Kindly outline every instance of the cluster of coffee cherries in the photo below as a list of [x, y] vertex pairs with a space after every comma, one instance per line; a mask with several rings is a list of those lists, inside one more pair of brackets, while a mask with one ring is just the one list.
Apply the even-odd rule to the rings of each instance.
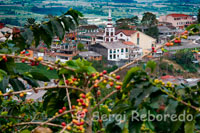
[[104, 81], [102, 81], [103, 85], [107, 87], [107, 85], [109, 85], [108, 87], [113, 87], [117, 90], [121, 90], [122, 82], [118, 81], [120, 80], [120, 75], [113, 74], [108, 76], [104, 76], [108, 73], [107, 72], [105, 69], [104, 71], [100, 73], [98, 72], [92, 74], [92, 81], [94, 84], [94, 88], [98, 89], [97, 91], [97, 95], [100, 96], [101, 94], [100, 88], [99, 85], [100, 84], [102, 83], [98, 81], [102, 80]]
[[73, 132], [80, 132], [84, 133], [85, 131], [84, 125], [85, 121], [85, 118], [88, 111], [88, 109], [87, 109], [90, 103], [90, 101], [92, 98], [90, 91], [89, 93], [85, 94], [81, 93], [79, 96], [79, 100], [78, 98], [77, 101], [78, 105], [74, 106], [76, 105], [72, 105], [72, 109], [73, 109], [77, 110], [72, 113], [73, 114], [72, 118], [73, 128]]
[[186, 39], [188, 38], [188, 31], [187, 30], [182, 33], [181, 34], [181, 38]]
[[30, 56], [30, 53], [27, 51], [24, 50], [20, 52], [20, 55], [29, 56]]
[[173, 42], [172, 42], [168, 42], [164, 45], [168, 47], [175, 45], [174, 44]]
[[[87, 112], [88, 112], [87, 108], [89, 105], [90, 101], [92, 98], [90, 91], [89, 93], [85, 94], [81, 93], [79, 96], [79, 100], [78, 98], [77, 101], [78, 105], [72, 105], [72, 110], [76, 110], [72, 112], [72, 124], [68, 125], [64, 122], [61, 123], [61, 125], [67, 129], [69, 131], [83, 133], [85, 132], [84, 123], [85, 125], [85, 117]], [[60, 113], [62, 113], [67, 109], [63, 107], [63, 108], [58, 111]]]
[[71, 77], [66, 80], [65, 81], [66, 84], [72, 86], [76, 87], [79, 83], [80, 79], [77, 78], [72, 76], [73, 77]]
[[2, 58], [6, 63], [8, 59], [7, 59], [6, 55], [3, 55]]
[[152, 53], [156, 53], [157, 51], [154, 46], [153, 48], [152, 46]]
[[22, 64], [23, 63], [27, 62], [25, 61], [30, 61], [30, 65], [33, 66], [38, 66], [41, 61], [43, 61], [43, 57], [37, 57], [39, 58], [35, 57], [34, 56], [34, 60], [29, 60], [28, 57], [29, 55], [30, 57], [30, 53], [28, 53], [24, 50], [20, 52], [20, 56], [26, 56], [22, 59], [21, 60]]
[[181, 39], [178, 37], [176, 37], [174, 41], [174, 43], [176, 43], [180, 44], [181, 43]]

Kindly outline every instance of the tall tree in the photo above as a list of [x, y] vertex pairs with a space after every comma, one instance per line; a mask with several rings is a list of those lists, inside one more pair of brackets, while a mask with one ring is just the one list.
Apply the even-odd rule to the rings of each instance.
[[138, 16], [134, 16], [131, 18], [124, 18], [118, 19], [116, 22], [118, 30], [119, 29], [130, 29], [129, 25], [130, 26], [137, 26], [139, 24], [139, 20]]
[[147, 12], [143, 14], [143, 17], [141, 21], [141, 24], [149, 27], [154, 26], [158, 23], [158, 20], [156, 19], [156, 15], [150, 12]]
[[149, 27], [147, 31], [145, 31], [145, 35], [146, 34], [156, 39], [158, 39], [159, 34], [159, 30], [158, 30], [157, 26], [152, 26], [154, 27]]

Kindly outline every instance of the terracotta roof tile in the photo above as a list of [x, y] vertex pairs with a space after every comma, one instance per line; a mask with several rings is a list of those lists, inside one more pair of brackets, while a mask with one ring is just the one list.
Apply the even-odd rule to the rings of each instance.
[[129, 41], [122, 42], [126, 45], [136, 45], [134, 43]]
[[130, 36], [138, 31], [134, 30], [119, 30], [115, 32], [117, 33], [115, 34], [120, 34], [118, 33], [123, 32], [125, 35]]
[[173, 78], [174, 79], [176, 77], [169, 75], [165, 75], [167, 76], [162, 76], [161, 79], [172, 79]]
[[190, 15], [180, 14], [169, 14], [166, 16], [179, 17], [188, 17]]

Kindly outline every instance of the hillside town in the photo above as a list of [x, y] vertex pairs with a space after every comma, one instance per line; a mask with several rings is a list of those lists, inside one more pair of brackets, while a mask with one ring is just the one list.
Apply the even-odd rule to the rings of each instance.
[[[97, 25], [81, 25], [76, 29], [66, 34], [64, 40], [60, 42], [58, 38], [54, 37], [51, 47], [51, 49], [47, 49], [43, 42], [36, 48], [29, 49], [30, 55], [32, 57], [42, 57], [46, 60], [56, 61], [57, 60], [64, 62], [68, 60], [72, 60], [74, 56], [79, 56], [86, 59], [99, 61], [103, 59], [103, 57], [111, 64], [122, 65], [125, 63], [132, 61], [137, 58], [152, 50], [152, 47], [159, 47], [160, 45], [169, 41], [171, 37], [181, 35], [184, 31], [187, 26], [195, 23], [196, 19], [195, 17], [183, 14], [169, 14], [165, 16], [161, 16], [158, 20], [157, 26], [159, 31], [159, 35], [157, 39], [145, 34], [145, 25], [142, 30], [137, 30], [142, 26], [135, 26], [135, 28], [130, 30], [124, 29], [118, 29], [112, 20], [112, 14], [109, 8], [107, 22], [104, 28], [100, 27]], [[200, 44], [199, 42], [200, 38], [199, 36], [190, 36], [187, 39], [182, 37], [181, 42], [182, 42], [180, 46], [175, 46], [170, 48], [171, 51], [178, 49], [191, 48], [198, 48]], [[5, 25], [1, 22], [0, 29], [0, 41], [2, 42], [6, 40], [2, 33], [11, 33], [14, 29], [23, 30], [19, 27], [17, 27], [10, 25]], [[154, 56], [162, 54], [162, 51], [156, 51]], [[10, 35], [9, 39], [13, 38]], [[167, 46], [166, 48], [168, 51], [169, 49]], [[79, 47], [83, 45], [81, 49]]]
[[55, 132], [64, 133], [167, 133], [200, 133], [200, 11], [200, 0], [98, 0], [6, 0], [0, 0], [0, 132], [5, 133], [51, 133]]
[[[124, 65], [135, 60], [152, 51], [154, 52], [139, 62], [145, 62], [149, 60], [153, 60], [158, 59], [162, 56], [173, 56], [176, 52], [176, 51], [185, 49], [196, 50], [200, 48], [200, 36], [198, 35], [187, 36], [186, 27], [192, 24], [196, 24], [197, 18], [196, 17], [184, 14], [178, 14], [174, 13], [159, 17], [156, 21], [156, 23], [152, 26], [156, 26], [158, 30], [158, 34], [156, 38], [154, 38], [154, 33], [147, 35], [149, 29], [148, 24], [142, 25], [136, 25], [132, 22], [127, 22], [128, 30], [125, 26], [123, 30], [123, 28], [125, 21], [121, 20], [117, 21], [117, 25], [112, 19], [112, 13], [111, 9], [109, 9], [106, 23], [103, 27], [98, 25], [94, 25], [88, 24], [79, 26], [75, 29], [65, 34], [64, 38], [61, 42], [58, 37], [54, 37], [54, 38], [49, 50], [44, 42], [40, 42], [40, 46], [25, 50], [29, 56], [29, 57], [36, 58], [40, 57], [47, 61], [53, 61], [51, 62], [59, 61], [64, 63], [65, 61], [81, 58], [101, 64], [106, 61], [106, 65], [105, 63], [104, 66], [111, 67], [116, 66], [116, 68]], [[18, 26], [8, 25], [1, 23], [0, 26], [0, 41], [2, 42], [8, 39], [12, 39], [12, 35], [6, 38], [5, 34], [9, 34], [13, 32], [19, 32], [24, 29]], [[200, 59], [200, 52], [194, 52], [195, 60], [192, 61], [195, 63], [199, 63]], [[154, 49], [164, 44], [166, 45], [163, 49], [155, 50]], [[178, 39], [173, 42], [170, 42], [174, 38]]]

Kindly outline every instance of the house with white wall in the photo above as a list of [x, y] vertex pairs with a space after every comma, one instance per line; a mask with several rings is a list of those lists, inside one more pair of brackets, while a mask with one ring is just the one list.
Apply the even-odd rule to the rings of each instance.
[[186, 27], [191, 24], [192, 24], [197, 20], [192, 16], [184, 14], [177, 14], [173, 13], [175, 14], [169, 14], [165, 16], [160, 16], [159, 21], [160, 22], [167, 22], [172, 24], [173, 27], [174, 25], [174, 27], [182, 29]]
[[117, 30], [115, 34], [116, 40], [123, 41], [130, 41], [131, 39], [131, 35], [135, 33], [136, 32], [138, 31], [134, 30], [124, 30], [120, 29], [122, 30]]
[[125, 42], [126, 41], [132, 42], [134, 44], [144, 50], [147, 49], [151, 49], [154, 44], [156, 43], [156, 39], [152, 38], [152, 37], [147, 35], [142, 32], [134, 30], [118, 30], [116, 33], [116, 39], [119, 41]]

